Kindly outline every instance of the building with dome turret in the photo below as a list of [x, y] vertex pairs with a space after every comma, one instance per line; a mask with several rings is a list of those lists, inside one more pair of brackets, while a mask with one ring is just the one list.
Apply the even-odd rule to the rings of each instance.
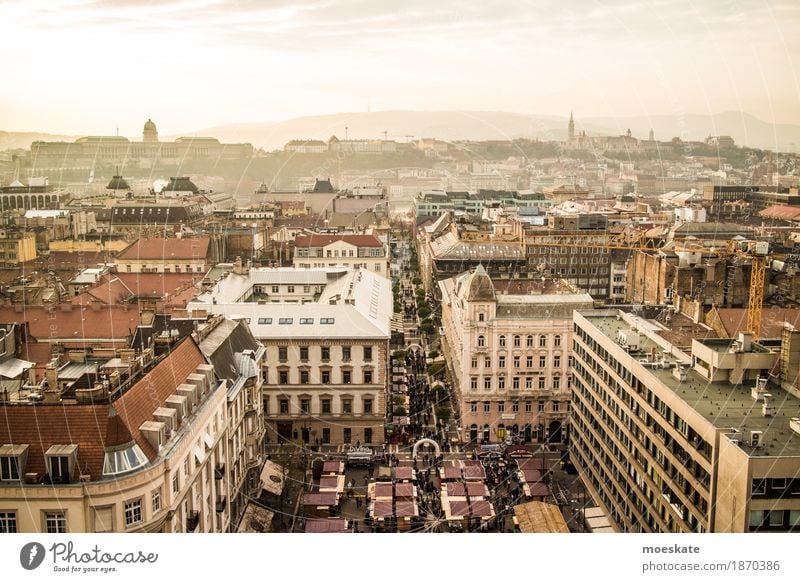
[[442, 298], [443, 349], [451, 370], [466, 440], [473, 442], [500, 442], [510, 439], [520, 442], [560, 442], [564, 441], [571, 381], [569, 363], [572, 341], [572, 311], [593, 304], [589, 294], [579, 293], [564, 281], [518, 280], [493, 281], [481, 264], [473, 270], [438, 283]]
[[156, 126], [154, 122], [149, 118], [144, 125], [143, 132], [143, 143], [158, 143], [158, 134]]
[[134, 168], [150, 168], [160, 165], [175, 165], [196, 160], [212, 159], [216, 161], [247, 159], [253, 156], [253, 147], [250, 143], [226, 144], [213, 137], [180, 137], [172, 141], [159, 141], [156, 124], [149, 117], [143, 126], [142, 141], [133, 141], [121, 136], [88, 136], [79, 138], [74, 142], [56, 142], [34, 141], [26, 159], [21, 159], [22, 163], [36, 169], [37, 173], [59, 170], [97, 170], [105, 167]]

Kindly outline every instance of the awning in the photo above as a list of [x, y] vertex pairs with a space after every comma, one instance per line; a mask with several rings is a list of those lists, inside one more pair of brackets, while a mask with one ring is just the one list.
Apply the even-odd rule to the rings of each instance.
[[11, 357], [0, 364], [0, 376], [7, 378], [17, 378], [26, 370], [34, 366], [34, 363]]
[[201, 448], [196, 445], [192, 445], [194, 446], [192, 447], [194, 455], [196, 459], [200, 464], [204, 463], [205, 459], [205, 453]]
[[205, 444], [208, 448], [210, 451], [213, 447], [214, 442], [212, 437], [206, 432], [205, 434], [204, 432], [203, 439]]

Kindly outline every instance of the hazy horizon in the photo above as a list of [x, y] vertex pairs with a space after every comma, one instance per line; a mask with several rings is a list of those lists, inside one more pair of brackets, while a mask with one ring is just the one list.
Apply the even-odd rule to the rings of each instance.
[[144, 2], [129, 0], [0, 0], [0, 46], [9, 57], [4, 66], [4, 91], [0, 92], [0, 129], [75, 135], [99, 134], [138, 137], [148, 116], [156, 121], [161, 135], [175, 135], [227, 124], [269, 122], [341, 112], [390, 111], [497, 111], [566, 117], [572, 109], [580, 118], [712, 114], [740, 110], [768, 123], [800, 124], [800, 82], [798, 76], [800, 5], [796, 0], [755, 0], [694, 2], [655, 0], [645, 2], [582, 0], [568, 4], [547, 0], [530, 5], [504, 0], [485, 5], [411, 0], [402, 3], [362, 0], [238, 0], [171, 0]]

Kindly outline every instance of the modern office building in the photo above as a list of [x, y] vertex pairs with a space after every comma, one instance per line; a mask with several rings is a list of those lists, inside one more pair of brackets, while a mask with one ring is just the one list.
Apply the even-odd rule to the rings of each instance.
[[618, 310], [575, 311], [570, 446], [571, 457], [590, 495], [599, 502], [618, 532], [735, 532], [796, 531], [800, 524], [800, 403], [796, 390], [788, 391], [772, 383], [771, 374], [778, 370], [778, 349], [755, 342], [750, 334], [740, 334], [737, 339], [693, 339], [689, 353], [681, 350], [666, 340], [666, 328], [653, 320]]

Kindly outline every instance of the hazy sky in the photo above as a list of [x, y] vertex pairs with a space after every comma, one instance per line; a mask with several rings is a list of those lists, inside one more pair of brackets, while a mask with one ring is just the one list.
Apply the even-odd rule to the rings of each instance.
[[0, 129], [105, 134], [140, 135], [144, 119], [152, 116], [164, 136], [232, 122], [279, 120], [301, 115], [386, 109], [467, 109], [567, 115], [572, 108], [583, 117], [699, 113], [745, 110], [767, 121], [800, 123], [800, 0], [397, 0], [0, 0], [0, 52], [4, 56], [0, 84]]

